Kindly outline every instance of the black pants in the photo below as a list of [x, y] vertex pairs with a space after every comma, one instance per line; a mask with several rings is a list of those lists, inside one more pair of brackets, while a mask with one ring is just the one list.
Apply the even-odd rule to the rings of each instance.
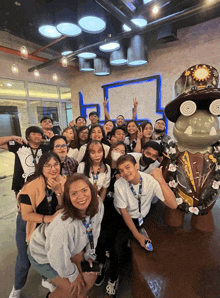
[[[130, 249], [127, 245], [130, 238], [131, 238], [132, 234], [130, 230], [125, 223], [122, 217], [116, 210], [113, 205], [113, 198], [107, 197], [104, 202], [105, 210], [103, 219], [101, 227], [101, 230], [96, 249], [97, 259], [100, 263], [105, 264], [106, 260], [105, 252], [109, 249], [110, 255], [110, 277], [111, 281], [115, 281], [118, 277], [121, 272], [122, 268], [124, 267], [124, 263], [130, 258]], [[136, 227], [139, 228], [138, 219], [132, 219]]]

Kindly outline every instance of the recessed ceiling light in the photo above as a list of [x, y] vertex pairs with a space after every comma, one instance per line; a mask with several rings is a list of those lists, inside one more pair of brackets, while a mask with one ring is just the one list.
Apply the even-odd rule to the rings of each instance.
[[74, 52], [72, 51], [64, 51], [60, 54], [64, 56], [65, 56], [70, 54]]
[[152, 12], [155, 14], [157, 14], [159, 10], [158, 6], [154, 6]]
[[102, 51], [107, 52], [111, 52], [119, 49], [120, 48], [120, 44], [117, 42], [111, 42], [100, 46], [99, 49]]
[[40, 73], [39, 72], [36, 68], [34, 71], [34, 75], [37, 79], [38, 78], [40, 77]]
[[56, 27], [51, 25], [42, 25], [44, 26], [40, 26], [38, 30], [39, 30], [40, 34], [41, 34], [46, 37], [51, 38], [58, 38], [62, 36], [62, 34], [61, 33], [57, 31]]
[[64, 56], [61, 61], [63, 67], [67, 67], [68, 65], [68, 59]]
[[21, 3], [16, 1], [15, 4], [17, 6], [21, 6]]
[[78, 53], [78, 57], [86, 59], [91, 59], [96, 58], [97, 55], [95, 53], [89, 52], [84, 52], [79, 54]]
[[[130, 20], [136, 25], [141, 28], [146, 26], [147, 25], [147, 21], [145, 19], [141, 18], [137, 18]], [[131, 31], [130, 27], [125, 24], [123, 26], [124, 31]]]
[[146, 64], [148, 62], [145, 60], [134, 60], [136, 61], [132, 61], [127, 64], [130, 66], [141, 66]]
[[105, 30], [106, 26], [106, 24], [101, 18], [93, 16], [87, 16], [82, 18], [78, 21], [78, 22], [83, 31], [88, 32], [86, 33], [91, 33], [96, 34], [94, 33], [99, 33]]
[[67, 23], [68, 22], [64, 23], [61, 23], [56, 26], [57, 30], [64, 35], [71, 36], [77, 36], [81, 34], [82, 32], [82, 31], [79, 26], [76, 25], [72, 23]]

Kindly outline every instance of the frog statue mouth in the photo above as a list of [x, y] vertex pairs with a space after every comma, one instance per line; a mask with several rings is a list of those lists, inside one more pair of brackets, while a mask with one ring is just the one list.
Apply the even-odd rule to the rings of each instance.
[[202, 148], [213, 144], [220, 139], [220, 134], [219, 121], [217, 116], [212, 115], [209, 111], [203, 110], [197, 110], [193, 115], [189, 116], [185, 116], [181, 115], [177, 120], [174, 127], [173, 132], [174, 137], [175, 137], [179, 144], [185, 147], [189, 146], [190, 147], [198, 147]]

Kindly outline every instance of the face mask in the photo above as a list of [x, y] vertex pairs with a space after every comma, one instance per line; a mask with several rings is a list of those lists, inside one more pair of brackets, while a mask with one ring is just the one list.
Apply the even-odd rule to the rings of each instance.
[[147, 166], [148, 166], [156, 161], [152, 159], [143, 155], [142, 157], [143, 159], [144, 164]]
[[121, 155], [119, 152], [112, 151], [111, 153], [111, 157], [113, 161], [117, 161]]
[[165, 132], [165, 128], [164, 130], [159, 129], [155, 129], [153, 130], [157, 133], [161, 133]]

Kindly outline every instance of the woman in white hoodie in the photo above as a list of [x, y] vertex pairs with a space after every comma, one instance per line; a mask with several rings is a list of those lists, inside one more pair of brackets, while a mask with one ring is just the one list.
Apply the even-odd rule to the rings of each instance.
[[93, 285], [97, 276], [95, 272], [82, 272], [81, 262], [87, 260], [91, 266], [96, 257], [95, 250], [100, 231], [100, 227], [104, 211], [103, 204], [97, 195], [96, 191], [85, 175], [79, 174], [74, 174], [66, 180], [64, 191], [64, 204], [63, 209], [49, 225], [44, 224], [38, 227], [32, 235], [29, 246], [29, 257], [31, 264], [38, 272], [49, 280], [57, 287], [55, 291], [46, 295], [50, 298], [77, 297], [82, 298], [86, 296], [88, 291]]

